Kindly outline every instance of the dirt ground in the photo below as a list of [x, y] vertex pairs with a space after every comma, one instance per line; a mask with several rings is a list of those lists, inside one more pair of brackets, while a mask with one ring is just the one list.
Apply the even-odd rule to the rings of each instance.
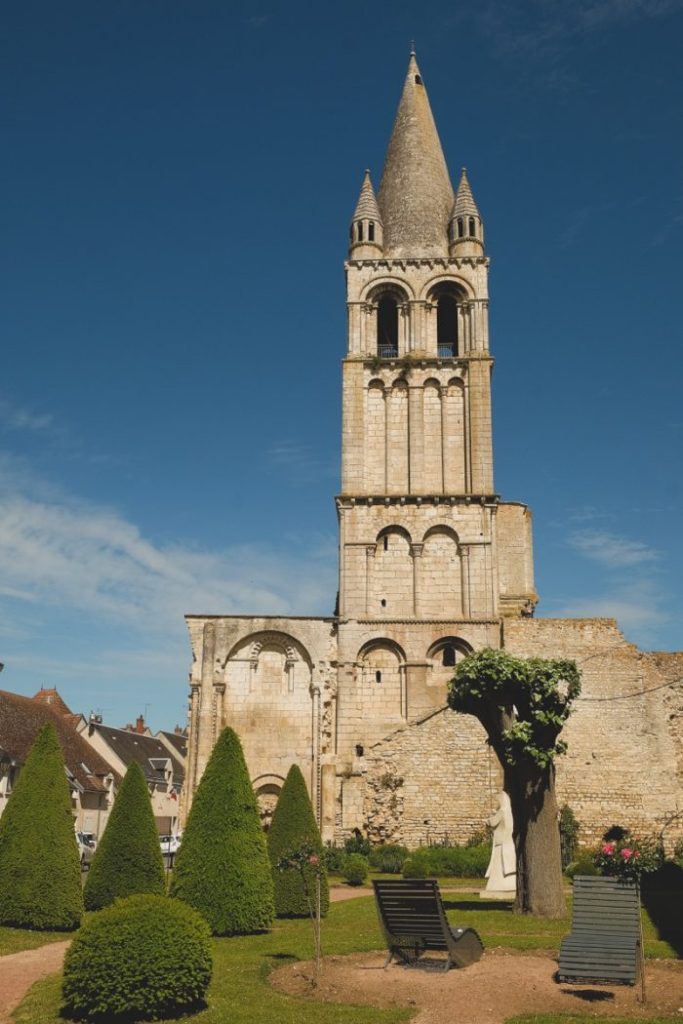
[[413, 1007], [418, 1009], [414, 1024], [492, 1024], [501, 1024], [507, 1018], [524, 1013], [558, 1012], [596, 1017], [651, 1017], [679, 1013], [683, 1022], [683, 963], [669, 960], [649, 961], [646, 966], [646, 1004], [639, 1003], [640, 987], [557, 984], [554, 979], [557, 963], [553, 955], [537, 952], [525, 954], [493, 949], [486, 952], [482, 960], [463, 970], [442, 971], [436, 955], [422, 966], [412, 968], [392, 964], [384, 971], [385, 952], [326, 958], [318, 988], [311, 988], [313, 968], [309, 962], [283, 966], [270, 976], [275, 987], [290, 994], [323, 1001], [366, 1004], [381, 1007]]
[[8, 1024], [11, 1020], [11, 1013], [21, 1001], [27, 990], [39, 979], [60, 969], [70, 940], [53, 943], [34, 949], [27, 950], [0, 958], [0, 1024]]

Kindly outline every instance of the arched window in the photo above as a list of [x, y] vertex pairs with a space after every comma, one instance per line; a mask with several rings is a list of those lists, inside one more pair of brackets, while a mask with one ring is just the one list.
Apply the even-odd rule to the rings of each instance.
[[361, 242], [363, 241], [363, 226], [362, 222], [358, 222], [358, 241]]
[[459, 334], [458, 330], [459, 322], [458, 304], [462, 297], [455, 286], [446, 283], [437, 286], [433, 295], [433, 301], [436, 301], [437, 311], [437, 352], [440, 357], [457, 357], [459, 353]]
[[396, 295], [389, 293], [384, 293], [379, 297], [377, 313], [377, 328], [378, 354], [380, 358], [392, 358], [398, 356], [398, 303]]
[[476, 238], [476, 223], [474, 218], [470, 216], [469, 221], [469, 235]]
[[457, 223], [457, 233], [459, 238], [464, 237], [464, 225], [463, 218], [458, 218]]
[[372, 242], [375, 240], [375, 227], [374, 222], [370, 221], [368, 225], [368, 240]]
[[443, 667], [455, 667], [456, 663], [456, 652], [454, 647], [452, 644], [448, 644], [442, 648], [441, 656], [442, 654], [441, 662]]

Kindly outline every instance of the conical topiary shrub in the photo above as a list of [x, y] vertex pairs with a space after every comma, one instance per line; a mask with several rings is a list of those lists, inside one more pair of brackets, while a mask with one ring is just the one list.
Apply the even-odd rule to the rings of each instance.
[[165, 873], [158, 835], [146, 781], [141, 767], [134, 762], [129, 765], [89, 871], [84, 890], [84, 902], [87, 910], [98, 910], [110, 905], [116, 898], [139, 894], [165, 895]]
[[[322, 843], [303, 775], [297, 765], [292, 765], [289, 771], [275, 809], [267, 840], [269, 855], [273, 871], [276, 913], [278, 917], [304, 917], [310, 914], [309, 898], [314, 903], [315, 893], [315, 873], [304, 868], [303, 873], [295, 867], [282, 871], [277, 870], [278, 860], [302, 847], [314, 848], [322, 857]], [[326, 874], [321, 875], [321, 914], [325, 915], [329, 908], [329, 893]]]
[[170, 894], [183, 900], [202, 913], [216, 935], [244, 934], [268, 929], [274, 916], [273, 886], [265, 839], [260, 823], [256, 799], [249, 778], [239, 738], [232, 728], [226, 728], [219, 737], [195, 795], [183, 835], [182, 845], [177, 853]]
[[48, 723], [40, 731], [31, 749], [0, 821], [0, 923], [36, 929], [69, 930], [78, 927], [83, 911], [79, 856], [75, 836], [70, 793], [62, 752], [54, 725]]

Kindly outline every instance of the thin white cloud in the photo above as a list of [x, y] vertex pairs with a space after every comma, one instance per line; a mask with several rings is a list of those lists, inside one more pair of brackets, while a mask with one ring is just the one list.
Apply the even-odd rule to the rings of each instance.
[[671, 613], [668, 609], [668, 596], [655, 581], [642, 577], [619, 584], [599, 594], [579, 597], [554, 610], [552, 614], [563, 617], [582, 618], [602, 617], [615, 618], [628, 637], [642, 647], [656, 646], [659, 640], [660, 630], [671, 621]]
[[8, 473], [0, 482], [0, 592], [11, 609], [15, 603], [78, 612], [95, 620], [123, 625], [131, 630], [176, 635], [184, 613], [220, 613], [325, 614], [331, 610], [335, 588], [334, 560], [309, 554], [303, 546], [288, 553], [261, 545], [235, 544], [222, 551], [212, 551], [181, 544], [161, 545], [142, 535], [138, 528], [115, 510], [82, 502], [68, 496], [32, 494], [21, 488], [7, 488]]
[[[665, 17], [683, 10], [683, 0], [573, 0], [569, 3], [564, 0], [533, 0], [521, 3], [512, 3], [502, 0], [482, 0], [476, 6], [459, 9], [445, 20], [451, 29], [464, 20], [472, 19], [482, 35], [491, 42], [498, 52], [507, 56], [527, 58], [532, 55], [555, 58], [577, 39], [616, 25]], [[555, 69], [556, 85], [563, 87], [574, 84]]]
[[0, 428], [11, 432], [51, 433], [56, 430], [55, 418], [50, 414], [38, 414], [28, 409], [23, 408], [4, 398], [0, 397]]
[[610, 569], [622, 569], [655, 562], [660, 558], [659, 554], [656, 550], [643, 542], [626, 538], [610, 532], [593, 529], [588, 529], [575, 532], [569, 536], [569, 544], [583, 556]]

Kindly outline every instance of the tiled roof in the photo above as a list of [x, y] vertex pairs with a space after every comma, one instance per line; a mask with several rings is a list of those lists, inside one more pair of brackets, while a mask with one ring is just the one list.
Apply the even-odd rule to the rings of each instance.
[[41, 703], [51, 706], [56, 712], [65, 715], [71, 716], [72, 713], [56, 689], [52, 688], [48, 689], [42, 687], [33, 697], [32, 700]]
[[38, 732], [49, 721], [55, 727], [68, 771], [79, 786], [86, 791], [101, 792], [107, 789], [104, 779], [111, 774], [118, 783], [119, 776], [104, 759], [76, 732], [70, 720], [71, 714], [67, 708], [65, 713], [55, 710], [54, 704], [25, 697], [5, 691], [0, 691], [0, 750], [16, 764], [23, 764]]
[[186, 734], [173, 732], [164, 730], [160, 730], [161, 735], [166, 739], [183, 759], [186, 758], [187, 754], [188, 738]]
[[164, 769], [160, 766], [155, 767], [150, 761], [157, 760], [170, 760], [172, 765], [173, 785], [179, 789], [184, 779], [184, 769], [179, 759], [173, 755], [161, 741], [152, 736], [102, 725], [93, 726], [102, 738], [127, 766], [134, 760], [140, 765], [148, 782], [157, 782], [164, 781]]

